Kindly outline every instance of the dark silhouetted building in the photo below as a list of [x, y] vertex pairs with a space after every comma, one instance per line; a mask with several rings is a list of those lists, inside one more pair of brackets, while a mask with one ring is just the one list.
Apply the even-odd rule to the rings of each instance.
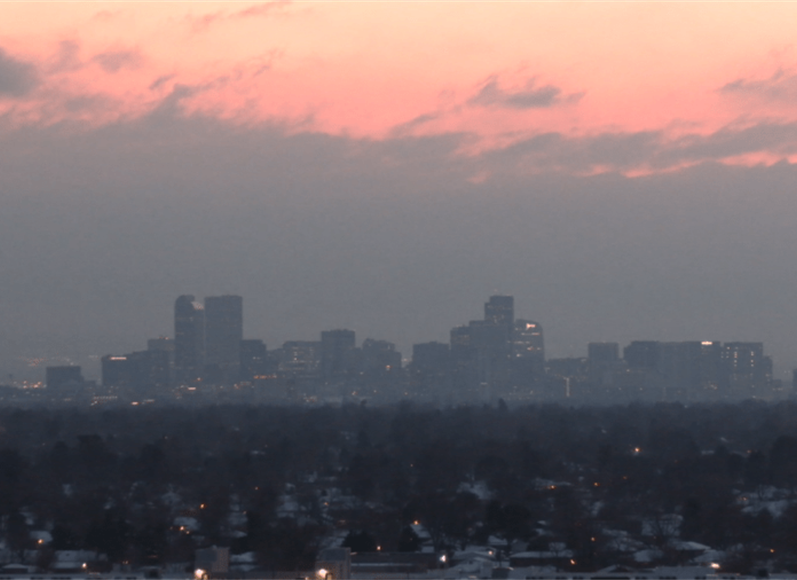
[[57, 389], [83, 383], [84, 381], [80, 366], [50, 366], [46, 368], [46, 385], [48, 389]]
[[225, 295], [205, 298], [205, 364], [209, 374], [218, 382], [231, 383], [238, 379], [240, 373], [241, 351], [241, 342], [243, 338], [243, 320], [242, 297], [234, 295]]
[[252, 381], [269, 373], [269, 363], [267, 349], [265, 344], [262, 340], [256, 339], [245, 339], [241, 341], [240, 353], [240, 361], [241, 379], [245, 381]]
[[358, 375], [358, 381], [359, 385], [357, 391], [362, 396], [367, 396], [379, 398], [388, 398], [398, 393], [404, 375], [402, 367], [401, 353], [397, 351], [395, 345], [387, 340], [369, 339], [364, 340], [359, 350]]
[[623, 349], [623, 358], [630, 369], [638, 369], [655, 370], [658, 368], [660, 347], [659, 341], [633, 341]]
[[588, 344], [588, 378], [590, 383], [593, 388], [602, 387], [609, 387], [613, 385], [616, 373], [620, 365], [619, 350], [619, 344], [615, 342], [592, 342]]
[[409, 374], [410, 388], [413, 395], [418, 396], [428, 396], [432, 394], [438, 394], [447, 397], [451, 395], [451, 367], [450, 348], [448, 344], [439, 342], [413, 344], [412, 360], [409, 366]]
[[321, 331], [321, 371], [324, 381], [335, 381], [345, 379], [351, 376], [355, 362], [354, 358], [355, 340], [355, 331], [346, 329]]
[[543, 330], [540, 324], [533, 321], [519, 319], [515, 321], [511, 339], [511, 378], [513, 390], [519, 393], [530, 393], [537, 383], [543, 376], [545, 372], [545, 360]]
[[174, 360], [175, 356], [175, 342], [173, 339], [166, 337], [160, 337], [155, 339], [148, 339], [147, 344], [147, 350], [150, 351], [164, 352], [167, 354], [168, 362], [169, 384], [174, 378], [174, 372], [175, 364]]
[[542, 327], [539, 323], [532, 321], [517, 319], [514, 324], [514, 331], [512, 337], [512, 353], [515, 358], [534, 358], [544, 362], [545, 357], [543, 331]]
[[123, 355], [109, 355], [101, 358], [102, 378], [103, 387], [109, 387], [135, 389], [141, 393], [148, 390], [165, 388], [170, 382], [170, 359], [168, 351], [162, 350], [146, 350]]
[[182, 295], [175, 301], [175, 322], [174, 361], [176, 380], [180, 382], [193, 381], [202, 377], [205, 360], [205, 317], [204, 306], [195, 300], [193, 295]]
[[495, 295], [490, 297], [484, 307], [484, 321], [491, 324], [512, 326], [514, 322], [514, 300], [513, 296], [507, 296]]

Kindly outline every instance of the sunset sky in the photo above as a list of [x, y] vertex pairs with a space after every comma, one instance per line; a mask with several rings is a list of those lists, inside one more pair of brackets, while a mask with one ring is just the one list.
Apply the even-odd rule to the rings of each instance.
[[270, 348], [335, 327], [355, 327], [359, 336], [394, 340], [408, 357], [413, 341], [446, 340], [449, 327], [479, 316], [482, 302], [493, 292], [515, 294], [518, 313], [543, 323], [551, 356], [583, 356], [590, 340], [763, 340], [782, 375], [797, 365], [797, 202], [795, 198], [797, 139], [797, 3], [789, 2], [178, 2], [0, 3], [0, 268], [8, 287], [0, 297], [0, 361], [12, 368], [21, 357], [64, 351], [81, 357], [142, 348], [146, 338], [171, 333], [171, 306], [177, 294], [243, 294], [247, 336], [265, 338]]
[[[275, 123], [287, 132], [309, 131], [377, 140], [398, 136], [463, 135], [458, 154], [468, 155], [556, 136], [554, 148], [531, 147], [516, 160], [519, 171], [538, 171], [575, 163], [565, 159], [574, 148], [583, 152], [576, 171], [592, 173], [619, 170], [628, 173], [668, 170], [711, 159], [735, 163], [775, 162], [795, 155], [794, 123], [797, 113], [797, 53], [793, 42], [797, 3], [608, 2], [298, 2], [252, 3], [69, 2], [3, 4], [0, 25], [0, 108], [11, 126], [78, 122], [82, 131], [143, 116], [168, 103], [183, 115], [206, 115], [243, 128]], [[584, 151], [601, 148], [601, 141], [611, 140], [615, 155]]]

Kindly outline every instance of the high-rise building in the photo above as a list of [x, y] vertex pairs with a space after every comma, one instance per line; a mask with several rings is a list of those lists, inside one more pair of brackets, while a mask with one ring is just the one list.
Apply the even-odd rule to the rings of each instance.
[[414, 373], [445, 375], [449, 372], [450, 358], [450, 348], [448, 344], [439, 342], [428, 342], [413, 345], [413, 350], [411, 368]]
[[252, 381], [267, 374], [268, 368], [268, 362], [267, 349], [265, 343], [259, 339], [246, 339], [241, 341], [241, 356], [240, 361], [241, 375], [241, 379], [247, 381]]
[[514, 330], [512, 337], [512, 353], [514, 358], [536, 358], [543, 364], [545, 359], [544, 350], [544, 342], [542, 326], [538, 323], [533, 321], [519, 319], [515, 321]]
[[680, 342], [663, 342], [659, 344], [659, 351], [657, 365], [657, 369], [663, 381], [664, 390], [661, 397], [665, 400], [678, 400], [683, 401], [692, 400], [701, 396], [701, 371], [702, 345], [700, 341], [682, 341]]
[[71, 384], [82, 384], [84, 380], [80, 366], [48, 366], [46, 369], [46, 385], [48, 389], [58, 389]]
[[175, 373], [177, 381], [191, 381], [201, 378], [205, 359], [205, 315], [204, 306], [195, 300], [193, 295], [182, 295], [175, 301], [175, 321], [174, 358]]
[[431, 392], [436, 392], [445, 396], [449, 395], [451, 379], [451, 357], [449, 344], [438, 342], [428, 342], [413, 345], [412, 360], [410, 367], [410, 381], [411, 387], [415, 394], [427, 394]]
[[633, 369], [656, 370], [659, 365], [659, 357], [661, 346], [660, 341], [635, 340], [623, 349], [623, 357], [629, 368]]
[[540, 324], [533, 321], [519, 319], [515, 321], [511, 339], [511, 355], [510, 366], [512, 387], [521, 390], [530, 388], [534, 382], [542, 378], [545, 372], [545, 360], [543, 331]]
[[109, 355], [101, 358], [102, 381], [103, 387], [119, 387], [140, 389], [149, 388], [162, 388], [167, 386], [170, 380], [169, 357], [168, 351], [162, 350], [148, 350], [130, 353], [125, 355]]
[[619, 352], [619, 344], [615, 342], [592, 342], [588, 344], [588, 374], [590, 383], [595, 387], [612, 385], [620, 363]]
[[360, 349], [356, 349], [359, 353], [357, 364], [356, 391], [360, 396], [371, 397], [382, 399], [394, 397], [403, 383], [404, 373], [401, 354], [392, 342], [368, 338], [363, 341]]
[[322, 377], [326, 380], [341, 379], [351, 374], [355, 362], [352, 358], [355, 347], [355, 331], [346, 329], [321, 331], [321, 367]]
[[724, 344], [722, 355], [727, 371], [732, 375], [744, 376], [759, 379], [764, 378], [768, 369], [764, 361], [763, 348], [763, 344], [759, 342], [729, 342]]
[[724, 344], [721, 356], [724, 374], [726, 374], [730, 396], [739, 398], [744, 397], [766, 396], [766, 390], [771, 386], [772, 376], [772, 361], [770, 357], [763, 354], [763, 344], [759, 342], [730, 342]]
[[278, 371], [285, 376], [310, 381], [314, 381], [318, 378], [321, 356], [321, 343], [318, 341], [287, 341], [282, 346], [277, 353], [278, 359]]
[[167, 357], [168, 372], [170, 377], [169, 381], [170, 383], [174, 375], [174, 370], [175, 364], [174, 360], [175, 354], [175, 341], [167, 337], [161, 337], [153, 339], [148, 339], [147, 344], [147, 351], [165, 352]]
[[507, 296], [496, 295], [489, 297], [488, 301], [484, 306], [484, 319], [486, 323], [493, 324], [507, 325], [511, 326], [514, 322], [514, 300], [513, 296]]
[[234, 382], [240, 374], [241, 348], [241, 342], [243, 338], [243, 320], [242, 297], [234, 295], [225, 295], [205, 298], [205, 364], [209, 374], [221, 382]]
[[163, 351], [169, 353], [172, 358], [175, 350], [174, 340], [167, 337], [158, 337], [160, 338], [148, 339], [147, 342], [147, 350], [154, 351]]
[[602, 363], [615, 364], [619, 359], [619, 344], [615, 342], [592, 342], [588, 344], [588, 359], [590, 363]]

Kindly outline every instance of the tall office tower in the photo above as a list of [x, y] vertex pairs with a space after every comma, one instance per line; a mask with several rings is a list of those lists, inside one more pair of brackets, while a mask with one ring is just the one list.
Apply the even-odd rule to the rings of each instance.
[[205, 298], [205, 363], [208, 373], [216, 382], [231, 383], [238, 379], [240, 372], [241, 350], [241, 342], [243, 338], [243, 322], [242, 297], [234, 295], [225, 295]]
[[191, 381], [201, 378], [204, 365], [205, 343], [205, 313], [203, 305], [195, 300], [193, 295], [182, 295], [175, 301], [175, 324], [174, 357], [175, 373], [177, 381]]
[[701, 369], [702, 345], [700, 341], [683, 341], [679, 342], [661, 342], [659, 348], [659, 356], [657, 364], [657, 369], [663, 381], [664, 390], [662, 396], [664, 400], [673, 400], [686, 401], [703, 397], [700, 391], [701, 379]]
[[463, 325], [452, 328], [450, 332], [450, 369], [451, 385], [453, 390], [452, 394], [459, 400], [469, 400], [478, 396], [479, 379], [478, 372], [478, 352], [474, 346], [469, 325]]
[[175, 340], [165, 337], [160, 337], [155, 339], [148, 339], [147, 344], [147, 351], [161, 352], [165, 352], [167, 357], [167, 369], [170, 377], [166, 384], [171, 383], [171, 380], [174, 375], [174, 369], [175, 365], [174, 361], [175, 351]]
[[764, 357], [763, 352], [763, 344], [759, 342], [729, 342], [724, 344], [724, 348], [722, 354], [722, 358], [729, 373], [733, 375], [747, 376], [758, 378], [762, 377], [766, 371], [763, 361]]
[[346, 329], [321, 331], [321, 372], [323, 380], [340, 379], [352, 374], [354, 368], [355, 331]]
[[286, 341], [277, 352], [278, 360], [278, 371], [283, 374], [289, 377], [315, 381], [318, 377], [321, 357], [321, 343], [317, 341]]
[[254, 380], [258, 377], [262, 377], [268, 373], [268, 364], [267, 349], [265, 343], [259, 339], [246, 339], [241, 341], [241, 356], [240, 360], [241, 376], [241, 380], [250, 381]]
[[448, 344], [436, 342], [413, 344], [413, 351], [411, 365], [412, 372], [416, 373], [445, 375], [449, 373], [450, 359], [450, 349]]
[[174, 340], [167, 337], [161, 337], [153, 339], [147, 339], [147, 350], [152, 351], [163, 351], [169, 353], [172, 357], [175, 349]]
[[619, 344], [615, 342], [592, 342], [588, 344], [588, 377], [592, 386], [608, 386], [614, 384], [614, 377], [619, 367], [620, 360], [619, 355]]
[[522, 389], [531, 387], [536, 380], [543, 377], [545, 370], [545, 361], [543, 331], [540, 323], [519, 319], [515, 321], [511, 339], [511, 354], [510, 367], [512, 388]]
[[727, 387], [722, 359], [723, 347], [721, 341], [701, 341], [701, 358], [700, 362], [701, 374], [701, 384], [704, 397], [713, 398], [718, 398], [724, 396], [723, 389]]
[[623, 349], [623, 358], [630, 369], [643, 369], [652, 371], [658, 369], [661, 344], [659, 341], [643, 341], [637, 340], [632, 342]]
[[514, 330], [512, 337], [512, 347], [513, 357], [518, 358], [534, 358], [539, 360], [544, 363], [544, 343], [542, 326], [537, 322], [519, 319], [515, 321]]
[[472, 345], [470, 327], [466, 325], [461, 325], [451, 329], [450, 334], [450, 344], [452, 352], [459, 351], [458, 354], [463, 353], [469, 356]]
[[514, 298], [511, 296], [505, 296], [495, 295], [490, 297], [488, 301], [484, 306], [484, 318], [485, 322], [493, 324], [509, 325], [510, 327], [514, 322]]
[[394, 343], [384, 340], [369, 339], [364, 340], [361, 348], [360, 367], [361, 371], [367, 375], [372, 375], [391, 374], [396, 376], [400, 373], [402, 361], [401, 353], [397, 351]]
[[355, 381], [357, 392], [360, 396], [372, 397], [384, 400], [393, 398], [399, 394], [399, 388], [404, 386], [404, 371], [402, 367], [402, 356], [393, 343], [385, 340], [369, 339], [363, 340], [360, 350], [358, 360], [356, 364], [357, 376]]
[[763, 344], [759, 342], [730, 342], [724, 344], [721, 356], [723, 365], [723, 370], [726, 374], [729, 388], [729, 396], [737, 398], [744, 398], [764, 395], [764, 390], [771, 386], [772, 372], [772, 358], [763, 355]]
[[434, 394], [447, 397], [450, 393], [451, 373], [451, 357], [449, 344], [437, 342], [413, 344], [412, 359], [409, 369], [410, 373], [410, 384], [413, 391], [418, 394]]
[[590, 363], [616, 363], [619, 359], [619, 344], [615, 342], [592, 342], [588, 344], [588, 359]]

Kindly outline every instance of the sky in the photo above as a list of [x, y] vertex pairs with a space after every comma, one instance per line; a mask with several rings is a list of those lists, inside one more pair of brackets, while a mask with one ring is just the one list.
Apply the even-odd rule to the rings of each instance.
[[0, 3], [0, 374], [40, 372], [27, 366], [34, 359], [83, 361], [145, 348], [147, 338], [173, 334], [172, 307], [178, 294], [244, 296], [245, 334], [275, 348], [288, 339], [316, 339], [322, 329], [353, 328], [359, 338], [391, 339], [409, 357], [412, 343], [448, 339], [449, 328], [482, 316], [482, 304], [492, 293], [515, 295], [516, 314], [543, 324], [548, 357], [584, 356], [589, 341], [674, 340], [763, 341], [782, 378], [797, 366], [797, 198], [797, 52], [794, 29], [797, 3], [733, 2], [122, 2]]

